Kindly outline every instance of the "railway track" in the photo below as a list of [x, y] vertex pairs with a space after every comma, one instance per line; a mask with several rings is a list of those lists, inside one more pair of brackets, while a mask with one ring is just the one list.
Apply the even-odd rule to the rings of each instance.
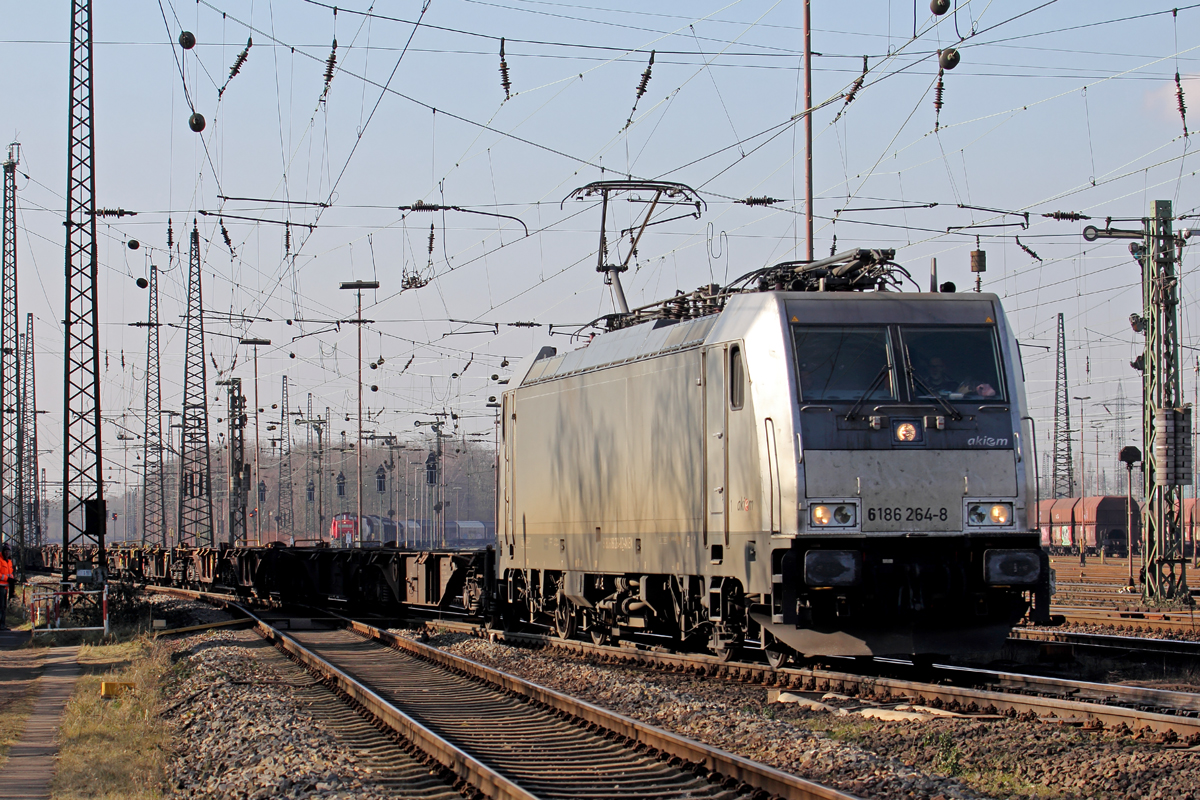
[[282, 629], [285, 625], [256, 616], [247, 609], [230, 602], [229, 608], [252, 618], [259, 633], [451, 773], [465, 786], [486, 797], [522, 800], [549, 798], [711, 798], [715, 800], [778, 797], [800, 800], [854, 800], [851, 796], [661, 730], [363, 623], [351, 623], [345, 628]]
[[1028, 641], [1069, 644], [1073, 647], [1091, 648], [1114, 652], [1161, 655], [1179, 658], [1200, 659], [1200, 642], [1194, 641], [1076, 632], [1057, 629], [1029, 628], [1017, 628], [1011, 632], [1010, 639]]
[[1052, 612], [1063, 616], [1065, 622], [1072, 624], [1109, 627], [1121, 631], [1141, 630], [1182, 634], [1200, 634], [1200, 615], [1190, 610], [1177, 611], [1123, 610], [1119, 609], [1088, 607], [1053, 607]]
[[[461, 800], [464, 794], [454, 787], [454, 780], [445, 780], [441, 770], [432, 770], [420, 753], [410, 752], [412, 748], [398, 746], [396, 738], [373, 724], [373, 720], [347, 705], [337, 693], [318, 683], [299, 684], [291, 690], [294, 698], [305, 708], [324, 730], [353, 750], [360, 764], [371, 771], [375, 788], [390, 789], [398, 795], [415, 800]], [[294, 671], [301, 676], [307, 675], [305, 670], [268, 645], [260, 644], [277, 661], [280, 671]]]
[[773, 669], [764, 664], [726, 662], [711, 656], [672, 653], [629, 646], [602, 646], [535, 633], [510, 633], [459, 622], [437, 622], [434, 627], [595, 659], [605, 663], [623, 663], [672, 672], [697, 673], [792, 691], [855, 695], [886, 706], [916, 705], [972, 714], [1027, 716], [1094, 729], [1125, 727], [1131, 731], [1148, 730], [1158, 734], [1167, 742], [1182, 740], [1200, 743], [1200, 695], [1109, 684], [1076, 681], [978, 669], [940, 665], [934, 665], [934, 681], [896, 677], [914, 669], [909, 663], [875, 659], [871, 675], [810, 667]]
[[[1123, 728], [1133, 731], [1146, 730], [1159, 734], [1166, 743], [1181, 740], [1200, 744], [1200, 694], [1047, 677], [937, 664], [929, 679], [915, 680], [904, 675], [915, 670], [909, 663], [879, 659], [872, 662], [872, 674], [807, 667], [772, 668], [765, 664], [728, 662], [712, 656], [675, 653], [625, 642], [617, 646], [562, 639], [537, 632], [506, 632], [467, 622], [443, 620], [428, 623], [433, 627], [593, 659], [603, 663], [621, 663], [671, 672], [700, 674], [794, 691], [855, 695], [883, 705], [919, 705], [970, 714], [1025, 715], [1052, 722], [1079, 725], [1090, 729]], [[332, 614], [350, 629], [394, 647], [428, 655], [435, 653], [447, 663], [466, 661], [354, 620]], [[232, 605], [226, 596], [169, 589], [170, 593]]]

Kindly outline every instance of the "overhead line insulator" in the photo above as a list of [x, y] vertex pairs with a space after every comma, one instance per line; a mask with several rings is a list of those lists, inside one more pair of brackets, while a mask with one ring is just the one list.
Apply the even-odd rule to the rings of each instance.
[[1092, 217], [1076, 212], [1056, 211], [1042, 214], [1042, 218], [1049, 218], [1058, 221], [1081, 221], [1090, 220]]
[[1186, 106], [1179, 72], [1175, 72], [1175, 80], [1177, 88], [1176, 93], [1178, 108], [1183, 126], [1185, 140], [1189, 135], [1186, 120]]
[[1025, 252], [1039, 262], [1044, 261], [1038, 254], [1025, 244], [1020, 242], [1019, 237], [1014, 237], [1016, 244]]
[[624, 128], [628, 128], [632, 123], [632, 118], [635, 112], [639, 102], [646, 92], [652, 75], [652, 69], [654, 62], [656, 53], [652, 49], [647, 66], [642, 74], [636, 90], [634, 103]]
[[835, 122], [843, 116], [848, 106], [854, 99], [863, 86], [869, 70], [869, 63], [868, 56], [863, 55], [863, 70], [861, 75], [856, 79], [847, 93], [842, 107], [832, 122]]
[[230, 70], [230, 74], [225, 83], [218, 91], [218, 97], [220, 98], [229, 84], [235, 76], [239, 74], [240, 70], [247, 60], [249, 51], [252, 46], [252, 38], [248, 38], [247, 45], [237, 56]]
[[935, 98], [934, 102], [935, 112], [935, 134], [940, 128], [940, 112], [944, 103], [944, 79], [943, 81], [944, 70], [939, 69], [937, 81], [935, 89]]
[[764, 196], [762, 197], [748, 197], [744, 199], [735, 201], [737, 203], [749, 206], [770, 206], [782, 201], [776, 198]]
[[227, 248], [230, 250], [232, 256], [236, 258], [236, 254], [234, 248], [230, 235], [222, 220], [219, 221], [220, 230]]
[[324, 75], [324, 93], [327, 94], [333, 77], [336, 66], [336, 59], [337, 41], [335, 37], [332, 42], [332, 47], [331, 52], [326, 61], [326, 67]]
[[505, 57], [505, 40], [502, 36], [500, 43], [500, 48], [499, 52], [500, 58], [500, 64], [499, 69], [501, 77], [501, 85], [505, 93], [505, 102], [511, 98], [511, 82], [509, 74], [509, 69]]

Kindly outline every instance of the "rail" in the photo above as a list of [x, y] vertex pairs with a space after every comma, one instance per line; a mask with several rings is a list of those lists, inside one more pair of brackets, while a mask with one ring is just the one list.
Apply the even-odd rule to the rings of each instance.
[[[716, 657], [676, 654], [625, 646], [597, 645], [576, 640], [563, 640], [537, 633], [511, 633], [484, 629], [469, 623], [435, 622], [430, 626], [465, 632], [498, 640], [587, 655], [612, 663], [632, 663], [675, 672], [691, 672], [791, 690], [834, 692], [976, 712], [1036, 715], [1040, 719], [1098, 728], [1123, 725], [1132, 730], [1146, 729], [1169, 737], [1200, 737], [1200, 696], [1187, 693], [1168, 692], [1079, 681], [1069, 681], [974, 669], [976, 675], [992, 675], [998, 687], [988, 688], [948, 685], [869, 674], [859, 674], [807, 667], [773, 669], [763, 664], [726, 662]], [[937, 667], [939, 679], [948, 680], [954, 671], [965, 677], [972, 669]], [[1136, 704], [1170, 708], [1175, 714], [1148, 710]], [[1066, 694], [1098, 698], [1094, 700], [1075, 700]], [[1115, 705], [1109, 702], [1128, 702], [1131, 706]]]
[[[457, 656], [394, 635], [364, 623], [341, 618], [347, 629], [365, 639], [420, 659], [449, 674], [466, 676], [504, 695], [523, 698], [557, 718], [571, 720], [582, 729], [597, 730], [604, 738], [622, 742], [629, 751], [669, 758], [678, 771], [693, 777], [706, 775], [721, 786], [745, 787], [749, 792], [796, 800], [854, 800], [853, 796], [688, 739]], [[531, 800], [542, 797], [443, 736], [390, 701], [343, 668], [338, 667], [301, 643], [294, 634], [286, 633], [236, 603], [229, 606], [253, 619], [259, 633], [323, 678], [476, 790], [492, 798]]]

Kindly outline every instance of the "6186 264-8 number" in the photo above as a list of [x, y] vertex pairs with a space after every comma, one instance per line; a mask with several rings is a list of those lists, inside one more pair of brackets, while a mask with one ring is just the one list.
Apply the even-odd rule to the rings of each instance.
[[939, 509], [915, 507], [873, 507], [867, 509], [867, 521], [901, 522], [926, 521], [946, 521], [948, 517], [948, 510], [944, 507]]

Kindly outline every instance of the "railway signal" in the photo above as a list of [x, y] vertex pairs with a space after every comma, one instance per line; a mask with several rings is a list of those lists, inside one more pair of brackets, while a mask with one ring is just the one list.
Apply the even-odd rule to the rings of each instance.
[[1134, 330], [1145, 334], [1144, 354], [1133, 364], [1143, 372], [1143, 452], [1146, 506], [1143, 515], [1142, 567], [1144, 574], [1142, 593], [1145, 601], [1191, 603], [1187, 584], [1180, 510], [1182, 506], [1182, 486], [1191, 484], [1191, 407], [1183, 405], [1180, 381], [1179, 294], [1177, 264], [1181, 259], [1186, 236], [1176, 236], [1172, 230], [1173, 213], [1171, 200], [1156, 200], [1140, 231], [1085, 226], [1082, 237], [1091, 243], [1100, 239], [1130, 239], [1129, 250], [1142, 269], [1143, 307], [1141, 317], [1134, 322]]

